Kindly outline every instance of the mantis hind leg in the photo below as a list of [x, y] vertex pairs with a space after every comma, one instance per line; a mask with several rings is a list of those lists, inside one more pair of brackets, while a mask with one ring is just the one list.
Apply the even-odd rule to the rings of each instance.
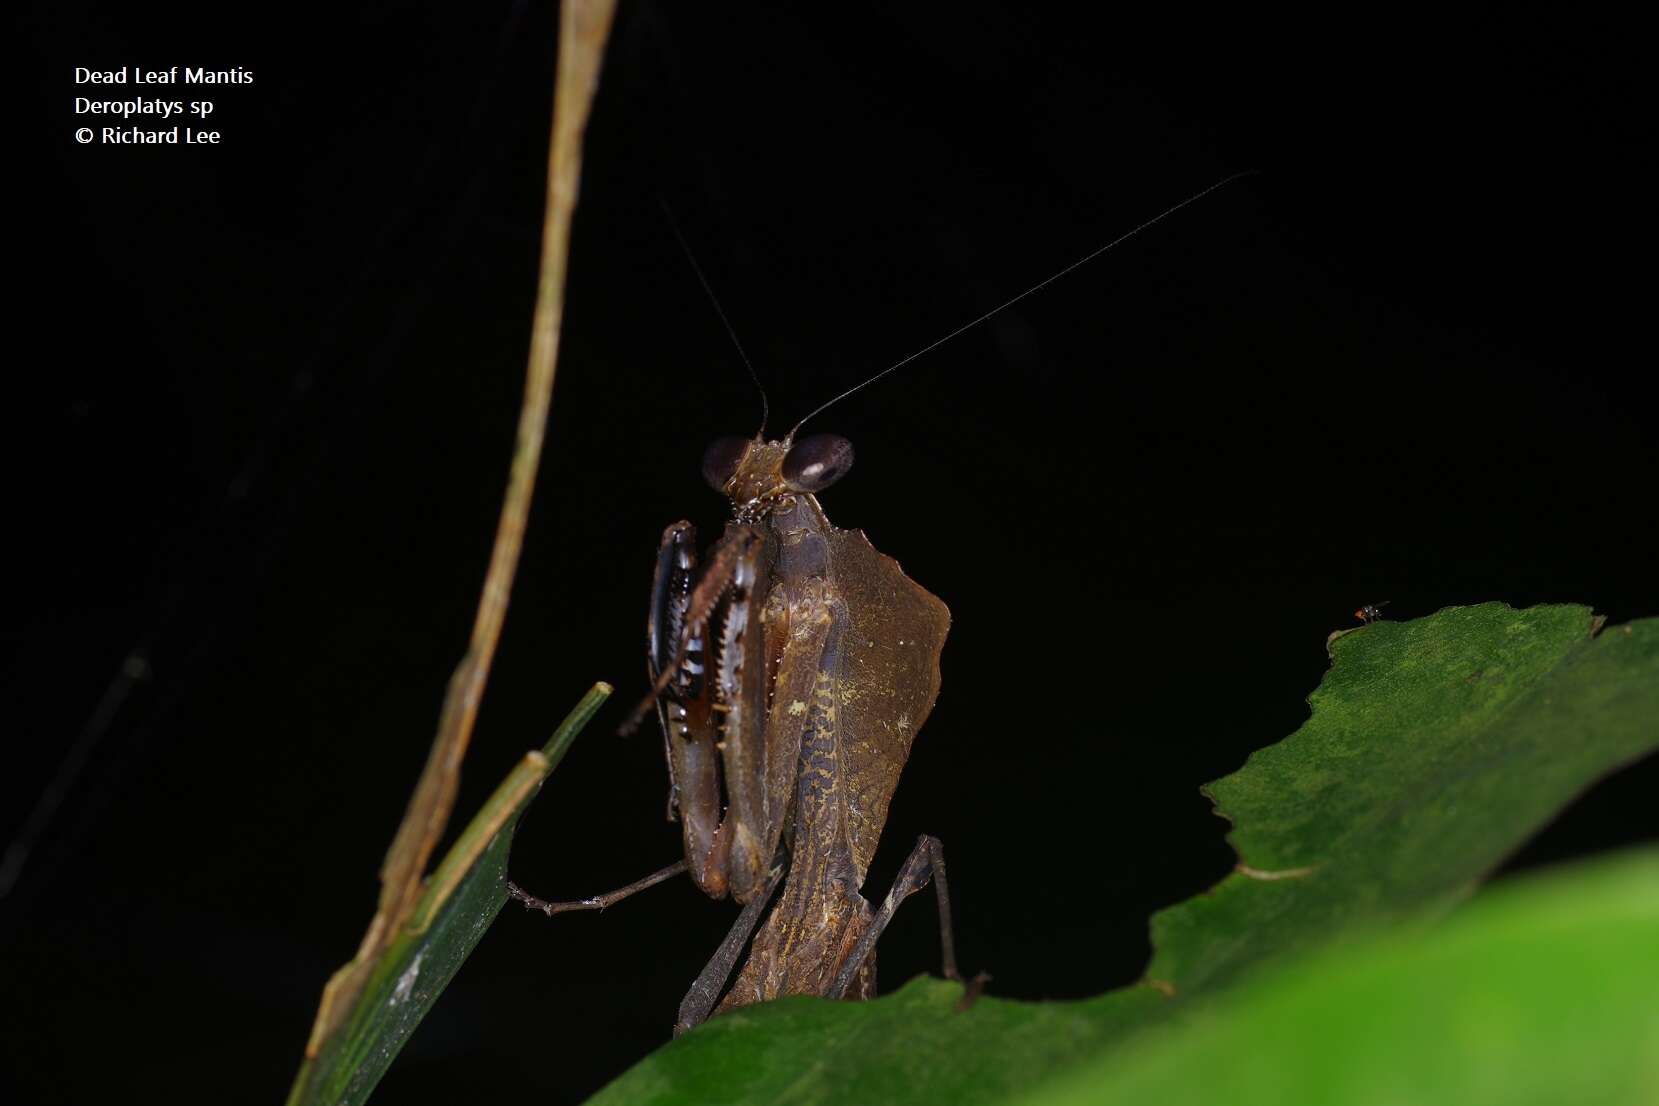
[[961, 981], [955, 957], [948, 885], [940, 840], [929, 835], [922, 835], [902, 867], [889, 893], [852, 950], [825, 994], [830, 999], [844, 998], [861, 968], [870, 958], [877, 942], [904, 899], [932, 882], [939, 906], [942, 971], [947, 979]]
[[706, 1020], [721, 996], [742, 951], [752, 935], [782, 878], [783, 871], [781, 867], [772, 872], [757, 894], [745, 905], [738, 918], [707, 965], [701, 971], [682, 1001], [674, 1029], [674, 1036], [679, 1036]]

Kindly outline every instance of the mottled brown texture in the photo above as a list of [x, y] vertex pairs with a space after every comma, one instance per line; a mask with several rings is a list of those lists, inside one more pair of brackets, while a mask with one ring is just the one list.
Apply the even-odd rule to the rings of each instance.
[[844, 654], [835, 672], [843, 735], [847, 735], [841, 751], [842, 779], [849, 788], [847, 830], [858, 882], [862, 883], [886, 819], [888, 807], [916, 733], [936, 702], [941, 682], [939, 660], [951, 617], [944, 603], [904, 575], [897, 561], [876, 551], [861, 531], [830, 530], [831, 557], [836, 587], [852, 631], [843, 642]]

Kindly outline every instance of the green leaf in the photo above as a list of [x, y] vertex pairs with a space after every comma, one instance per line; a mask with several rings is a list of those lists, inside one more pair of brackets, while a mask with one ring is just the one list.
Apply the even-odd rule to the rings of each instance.
[[348, 1106], [366, 1101], [385, 1071], [507, 901], [506, 866], [517, 822], [540, 786], [611, 692], [609, 686], [599, 683], [578, 703], [541, 750], [528, 753], [484, 804], [434, 871], [409, 924], [388, 944], [337, 1034], [322, 1042], [315, 1058], [305, 1062], [291, 1090], [287, 1106]]
[[1190, 1017], [1147, 1033], [1020, 1100], [1026, 1106], [1135, 1104], [1261, 1106], [1311, 1102], [1327, 1106], [1477, 1106], [1481, 1104], [1615, 1106], [1659, 1102], [1659, 852], [1646, 850], [1496, 886], [1430, 933], [1405, 932], [1337, 942], [1275, 970], [1259, 973]]
[[1404, 623], [1382, 622], [1332, 639], [1333, 668], [1310, 701], [1314, 714], [1300, 730], [1208, 789], [1234, 824], [1241, 869], [1208, 893], [1159, 915], [1153, 921], [1155, 952], [1146, 983], [1075, 1003], [1018, 1003], [987, 998], [958, 1013], [959, 986], [921, 978], [882, 1000], [856, 1004], [795, 998], [725, 1015], [657, 1051], [596, 1096], [598, 1103], [887, 1101], [965, 1104], [1007, 1101], [1046, 1077], [1105, 1055], [1130, 1033], [1190, 1012], [1253, 969], [1352, 929], [1408, 920], [1421, 927], [1471, 893], [1481, 878], [1595, 780], [1659, 745], [1659, 619], [1596, 632], [1600, 622], [1583, 606], [1547, 606], [1518, 611], [1494, 602]]
[[1599, 777], [1659, 746], [1659, 619], [1624, 625], [1592, 638], [1600, 624], [1584, 606], [1542, 606], [1519, 611], [1493, 602], [1403, 623], [1380, 622], [1332, 641], [1333, 669], [1309, 701], [1313, 716], [1292, 737], [1254, 754], [1243, 769], [1206, 789], [1235, 828], [1228, 838], [1240, 857], [1238, 870], [1214, 889], [1153, 918], [1154, 958], [1147, 975], [1181, 993], [1221, 983], [1270, 955], [1311, 945], [1340, 928], [1412, 915], [1429, 920], [1469, 894], [1483, 877]]

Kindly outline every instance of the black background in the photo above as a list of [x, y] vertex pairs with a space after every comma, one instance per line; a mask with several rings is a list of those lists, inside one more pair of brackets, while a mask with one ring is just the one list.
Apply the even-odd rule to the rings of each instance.
[[[1295, 728], [1326, 665], [1325, 636], [1378, 599], [1399, 619], [1479, 600], [1587, 602], [1616, 621], [1658, 613], [1650, 497], [1658, 453], [1648, 401], [1651, 236], [1636, 164], [1648, 127], [1617, 28], [1216, 22], [1183, 12], [1170, 24], [990, 2], [781, 12], [637, 2], [620, 13], [589, 138], [550, 439], [514, 600], [463, 783], [463, 817], [596, 678], [641, 694], [644, 603], [657, 535], [681, 516], [714, 533], [724, 513], [697, 473], [709, 438], [755, 430], [757, 397], [659, 210], [671, 205], [769, 390], [778, 427], [1234, 170], [1258, 169], [815, 420], [856, 442], [859, 464], [822, 502], [952, 606], [942, 697], [908, 764], [867, 891], [879, 896], [919, 831], [943, 838], [955, 887], [961, 956], [1004, 996], [1084, 996], [1134, 979], [1145, 963], [1147, 915], [1220, 879], [1233, 859], [1198, 787]], [[27, 1101], [93, 1101], [138, 1085], [173, 1099], [276, 1101], [292, 1076], [324, 978], [353, 952], [374, 906], [376, 869], [419, 768], [473, 615], [511, 450], [537, 262], [554, 30], [540, 4], [242, 10], [54, 5], [33, 16], [39, 94], [12, 118], [33, 203], [20, 207], [11, 511], [6, 698], [12, 717], [0, 829], [33, 845], [1, 908], [6, 1074]], [[385, 1101], [449, 1101], [468, 1091], [576, 1101], [664, 1040], [680, 995], [734, 915], [681, 880], [597, 916], [504, 915], [388, 1075]], [[617, 702], [570, 753], [520, 832], [515, 875], [550, 897], [589, 895], [669, 862], [678, 850], [656, 735], [616, 739]], [[118, 91], [217, 101], [220, 147], [76, 146], [74, 66], [252, 68], [253, 86]], [[1511, 867], [1657, 838], [1652, 758], [1585, 796]], [[937, 967], [930, 907], [912, 903], [881, 946], [887, 985]]]

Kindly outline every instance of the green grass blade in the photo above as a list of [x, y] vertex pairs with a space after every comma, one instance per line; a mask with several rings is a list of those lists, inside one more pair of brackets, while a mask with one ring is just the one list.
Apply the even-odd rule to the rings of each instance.
[[408, 925], [390, 941], [338, 1033], [323, 1042], [315, 1058], [304, 1064], [289, 1094], [288, 1106], [351, 1106], [365, 1102], [404, 1044], [490, 926], [507, 899], [506, 872], [514, 831], [527, 804], [611, 691], [607, 685], [598, 684], [578, 703], [541, 750], [527, 753], [470, 822], [434, 872]]

